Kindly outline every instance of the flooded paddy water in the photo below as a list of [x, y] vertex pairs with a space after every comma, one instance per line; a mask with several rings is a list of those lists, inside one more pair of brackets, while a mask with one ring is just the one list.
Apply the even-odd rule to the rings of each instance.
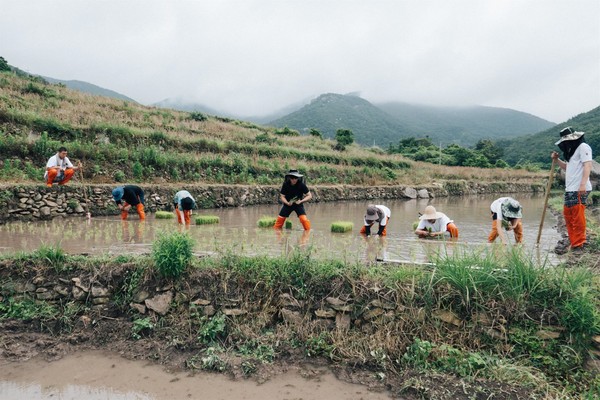
[[[388, 235], [383, 238], [373, 237], [366, 239], [359, 234], [368, 201], [320, 203], [309, 203], [305, 206], [313, 227], [310, 232], [305, 232], [294, 213], [290, 218], [294, 226], [290, 230], [276, 231], [271, 228], [258, 228], [257, 221], [264, 216], [276, 217], [280, 206], [270, 205], [196, 211], [192, 218], [199, 215], [217, 215], [220, 219], [220, 224], [181, 226], [172, 219], [157, 219], [150, 212], [146, 221], [140, 222], [135, 214], [131, 214], [128, 221], [122, 221], [117, 217], [68, 218], [37, 222], [15, 222], [0, 226], [0, 253], [37, 250], [41, 245], [58, 245], [67, 252], [73, 254], [141, 254], [150, 252], [153, 240], [163, 232], [186, 231], [194, 238], [196, 254], [210, 254], [230, 251], [237, 254], [278, 256], [287, 254], [298, 248], [311, 252], [314, 257], [343, 259], [349, 262], [380, 259], [405, 262], [427, 262], [436, 251], [451, 252], [457, 249], [482, 249], [490, 246], [486, 243], [491, 226], [490, 204], [498, 195], [473, 195], [432, 199], [371, 201], [389, 207], [392, 212], [387, 231]], [[535, 250], [541, 258], [556, 259], [552, 251], [559, 238], [555, 217], [547, 211], [539, 248], [535, 245], [543, 207], [543, 195], [520, 194], [515, 196], [523, 206], [524, 243], [526, 249]], [[419, 214], [429, 203], [453, 219], [461, 232], [457, 243], [418, 239], [413, 232], [413, 223], [417, 221]], [[354, 229], [347, 233], [334, 233], [330, 231], [331, 223], [338, 220], [354, 222]], [[509, 242], [514, 243], [512, 232], [508, 232]]]

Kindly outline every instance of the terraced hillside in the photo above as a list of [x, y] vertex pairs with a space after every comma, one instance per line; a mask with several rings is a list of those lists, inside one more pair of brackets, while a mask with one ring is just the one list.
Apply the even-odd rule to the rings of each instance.
[[32, 77], [20, 77], [11, 72], [0, 73], [0, 156], [3, 170], [0, 179], [8, 182], [41, 181], [46, 160], [63, 144], [67, 147], [72, 161], [82, 160], [84, 167], [84, 176], [88, 182], [146, 182], [159, 183], [180, 182], [240, 184], [279, 184], [284, 170], [296, 168], [305, 173], [311, 184], [343, 184], [362, 185], [427, 184], [434, 181], [462, 179], [484, 181], [540, 181], [541, 175], [522, 170], [481, 170], [474, 168], [454, 168], [411, 162], [397, 155], [388, 155], [378, 148], [364, 148], [354, 144], [341, 151], [335, 150], [336, 141], [310, 136], [302, 136], [293, 131], [262, 127], [251, 123], [208, 115], [143, 106], [136, 103], [85, 94]]

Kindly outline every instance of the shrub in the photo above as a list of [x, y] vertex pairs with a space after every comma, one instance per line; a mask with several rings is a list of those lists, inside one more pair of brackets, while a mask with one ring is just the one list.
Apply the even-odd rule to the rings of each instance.
[[339, 233], [343, 233], [347, 232], [352, 231], [353, 227], [353, 223], [352, 222], [344, 221], [336, 221], [331, 223], [331, 232]]
[[203, 216], [199, 216], [195, 219], [195, 223], [198, 225], [213, 224], [217, 224], [220, 222], [220, 218], [218, 216], [202, 215]]
[[298, 136], [300, 135], [298, 131], [296, 130], [290, 129], [289, 127], [285, 126], [286, 127], [279, 129], [277, 129], [273, 132], [277, 135], [284, 136]]
[[124, 171], [118, 170], [114, 172], [113, 177], [116, 182], [124, 182], [126, 179], [125, 173], [123, 172]]
[[184, 233], [177, 233], [161, 235], [153, 244], [152, 249], [152, 255], [155, 265], [159, 272], [163, 277], [174, 278], [178, 278], [185, 270], [191, 262], [192, 256], [193, 241], [190, 236]]
[[191, 112], [189, 116], [189, 119], [196, 121], [200, 121], [198, 122], [204, 121], [208, 119], [203, 113], [199, 112]]
[[158, 219], [173, 219], [175, 215], [174, 214], [174, 213], [167, 211], [158, 211], [155, 213], [155, 217]]

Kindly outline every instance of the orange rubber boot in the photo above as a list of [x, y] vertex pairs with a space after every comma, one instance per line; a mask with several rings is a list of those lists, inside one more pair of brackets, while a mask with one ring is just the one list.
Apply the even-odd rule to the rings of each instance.
[[304, 228], [305, 231], [307, 231], [311, 229], [311, 224], [306, 215], [302, 215], [298, 217], [300, 218], [299, 219]]
[[141, 203], [139, 203], [136, 207], [137, 212], [139, 216], [140, 220], [145, 220], [146, 216], [145, 217], [144, 205]]
[[274, 229], [282, 229], [283, 226], [285, 222], [286, 218], [287, 217], [278, 216], [276, 221], [274, 225]]
[[458, 239], [459, 235], [459, 231], [457, 227], [454, 223], [448, 223], [446, 228], [448, 232], [449, 232], [452, 239]]

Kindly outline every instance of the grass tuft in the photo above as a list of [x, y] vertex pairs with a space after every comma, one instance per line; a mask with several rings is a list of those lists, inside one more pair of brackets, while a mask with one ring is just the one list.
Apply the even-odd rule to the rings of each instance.
[[266, 228], [275, 226], [276, 218], [272, 217], [268, 217], [267, 216], [260, 218], [258, 221], [258, 226], [262, 228]]
[[193, 241], [191, 237], [185, 233], [177, 233], [161, 235], [153, 244], [152, 249], [152, 255], [155, 265], [159, 272], [163, 277], [174, 278], [178, 278], [190, 264], [192, 259], [192, 255]]
[[195, 221], [196, 225], [217, 224], [220, 222], [220, 218], [218, 216], [202, 215], [204, 216], [200, 216], [196, 217]]
[[173, 219], [175, 216], [173, 212], [163, 211], [156, 211], [155, 216], [158, 219]]
[[339, 233], [343, 233], [347, 232], [352, 231], [353, 227], [353, 223], [352, 222], [344, 221], [336, 221], [331, 223], [331, 232]]

